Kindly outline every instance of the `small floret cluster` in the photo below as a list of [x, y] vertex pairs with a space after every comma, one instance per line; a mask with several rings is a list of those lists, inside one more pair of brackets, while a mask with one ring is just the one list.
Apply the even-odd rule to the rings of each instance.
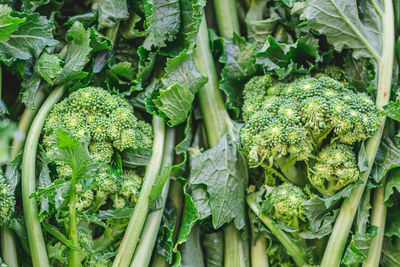
[[309, 196], [300, 188], [290, 183], [287, 182], [275, 187], [269, 195], [269, 199], [273, 207], [273, 211], [272, 214], [273, 218], [283, 222], [287, 225], [298, 230], [300, 230], [307, 225], [307, 219], [305, 213], [306, 211], [303, 205], [305, 201], [309, 200]]
[[353, 92], [342, 83], [330, 77], [321, 75], [317, 78], [313, 77], [301, 77], [289, 83], [277, 82], [269, 74], [252, 78], [245, 86], [243, 94], [244, 99], [243, 114], [245, 124], [240, 133], [241, 143], [252, 168], [261, 165], [266, 166], [266, 162], [270, 167], [280, 160], [288, 164], [283, 168], [286, 170], [297, 162], [305, 162], [308, 168], [306, 172], [311, 184], [320, 192], [325, 195], [331, 195], [347, 185], [357, 180], [359, 175], [354, 151], [354, 146], [372, 136], [377, 130], [380, 122], [377, 111], [371, 98], [366, 94]]
[[[124, 170], [118, 177], [110, 171], [110, 165], [115, 151], [122, 151], [129, 148], [136, 149], [150, 149], [152, 145], [152, 130], [151, 125], [136, 118], [132, 106], [123, 98], [109, 93], [101, 88], [87, 87], [75, 92], [54, 107], [46, 120], [43, 132], [43, 145], [50, 160], [57, 151], [57, 130], [65, 131], [81, 141], [89, 141], [88, 150], [94, 161], [98, 161], [102, 166], [97, 172], [94, 182], [94, 187], [82, 192], [83, 185], [77, 183], [76, 190], [79, 194], [78, 210], [90, 209], [95, 212], [103, 205], [111, 202], [114, 209], [134, 206], [141, 188], [142, 178], [132, 170]], [[72, 168], [63, 162], [55, 161], [58, 177], [69, 179], [72, 174]]]

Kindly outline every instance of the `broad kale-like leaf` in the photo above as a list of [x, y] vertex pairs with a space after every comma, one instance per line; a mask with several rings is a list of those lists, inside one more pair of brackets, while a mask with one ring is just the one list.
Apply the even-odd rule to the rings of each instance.
[[61, 64], [62, 61], [59, 56], [50, 54], [43, 52], [36, 64], [34, 68], [35, 72], [42, 77], [45, 81], [51, 85], [53, 84], [53, 79], [58, 76], [57, 75], [61, 73], [62, 69]]
[[245, 83], [253, 76], [257, 73], [258, 69], [256, 62], [255, 52], [256, 50], [255, 44], [247, 43], [245, 39], [235, 34], [232, 40], [223, 40], [224, 44], [224, 51], [219, 60], [220, 62], [226, 64], [221, 73], [222, 79], [220, 83], [220, 89], [224, 91], [227, 96], [226, 104], [227, 108], [232, 109], [238, 114], [239, 110], [242, 105], [242, 91]]
[[212, 223], [214, 228], [218, 228], [225, 224], [233, 220], [236, 228], [241, 229], [245, 226], [245, 205], [244, 200], [247, 181], [247, 169], [243, 158], [236, 146], [228, 135], [225, 135], [217, 145], [192, 159], [189, 184], [198, 185], [206, 185], [209, 196], [209, 201], [211, 209]]
[[168, 123], [171, 127], [177, 125], [185, 121], [191, 109], [195, 94], [207, 81], [207, 78], [201, 75], [198, 71], [194, 60], [192, 54], [185, 50], [176, 57], [167, 61], [166, 72], [162, 79], [163, 84], [165, 87], [160, 90], [157, 98], [152, 101], [158, 109], [161, 115], [168, 119]]
[[386, 238], [385, 238], [383, 242], [382, 253], [381, 262], [380, 262], [382, 266], [389, 267], [395, 267], [400, 266], [400, 250], [396, 247], [398, 246], [393, 245], [390, 239]]
[[395, 237], [400, 238], [400, 211], [398, 207], [396, 206], [391, 208], [390, 208], [387, 214], [385, 229], [385, 236], [390, 237]]
[[53, 38], [52, 30], [54, 30], [54, 26], [52, 22], [45, 17], [35, 13], [28, 15], [15, 13], [20, 17], [27, 20], [24, 23], [20, 24], [17, 30], [11, 34], [7, 42], [1, 41], [0, 44], [0, 54], [1, 60], [7, 64], [17, 59], [27, 60], [33, 57], [38, 57], [46, 46], [54, 46], [59, 42]]
[[96, 172], [99, 167], [99, 163], [93, 160], [89, 153], [88, 149], [88, 145], [89, 144], [77, 141], [74, 137], [68, 135], [67, 133], [60, 130], [57, 132], [58, 144], [58, 149], [54, 159], [54, 160], [58, 161], [63, 162], [72, 168], [72, 175], [78, 180], [85, 178], [91, 178]]
[[112, 27], [116, 25], [116, 23], [123, 19], [127, 19], [129, 15], [128, 13], [126, 0], [101, 0], [93, 5], [93, 10], [96, 10], [98, 13], [98, 20], [100, 28], [108, 27]]
[[75, 80], [79, 80], [85, 78], [88, 73], [82, 71], [83, 68], [88, 61], [88, 55], [91, 51], [90, 42], [90, 30], [86, 30], [81, 23], [77, 21], [73, 25], [67, 34], [66, 39], [68, 41], [67, 50], [67, 54], [65, 60], [65, 64], [61, 72], [55, 80], [54, 84], [61, 84]]
[[374, 7], [370, 1], [363, 1], [362, 9], [358, 9], [358, 1], [352, 0], [342, 0], [338, 1], [330, 0], [325, 1], [313, 0], [308, 0], [304, 2], [295, 4], [294, 10], [300, 12], [300, 19], [306, 19], [309, 26], [327, 37], [329, 43], [333, 45], [336, 50], [340, 51], [344, 48], [354, 49], [352, 55], [356, 58], [364, 57], [369, 58], [374, 58], [379, 61], [382, 51], [382, 37], [383, 33], [382, 26], [382, 22], [378, 12], [382, 12], [378, 3]]
[[0, 41], [3, 42], [7, 42], [9, 39], [11, 34], [17, 30], [18, 29], [18, 25], [24, 22], [25, 22], [25, 18], [23, 18], [13, 17], [11, 14], [12, 10], [9, 6], [5, 5], [0, 5]]
[[144, 42], [144, 46], [147, 50], [151, 50], [152, 47], [158, 47], [158, 48], [166, 46], [166, 41], [170, 41], [174, 40], [175, 36], [178, 32], [180, 28], [181, 21], [180, 16], [180, 6], [178, 0], [144, 0], [144, 9], [146, 17], [147, 31], [147, 36]]

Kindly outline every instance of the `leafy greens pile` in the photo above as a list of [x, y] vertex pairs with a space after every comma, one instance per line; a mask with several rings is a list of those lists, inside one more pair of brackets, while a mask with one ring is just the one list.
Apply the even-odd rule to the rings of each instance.
[[47, 0], [43, 1], [7, 1], [0, 5], [0, 53], [2, 85], [0, 89], [0, 183], [1, 263], [5, 266], [268, 266], [400, 266], [400, 248], [399, 207], [400, 185], [400, 143], [399, 139], [400, 95], [398, 91], [399, 59], [400, 3], [392, 0], [302, 0], [216, 0], [208, 3], [197, 0], [105, 0], [80, 2]]

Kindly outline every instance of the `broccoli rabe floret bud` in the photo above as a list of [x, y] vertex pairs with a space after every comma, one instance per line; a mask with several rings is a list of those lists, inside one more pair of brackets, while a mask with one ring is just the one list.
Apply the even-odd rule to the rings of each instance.
[[311, 183], [318, 191], [324, 195], [332, 195], [347, 185], [356, 181], [359, 176], [359, 171], [357, 165], [356, 156], [353, 151], [352, 146], [335, 142], [328, 145], [322, 149], [317, 158], [317, 163], [312, 167], [309, 175], [309, 179]]
[[[371, 98], [366, 94], [353, 92], [343, 83], [325, 75], [314, 77], [301, 77], [289, 83], [274, 82], [269, 75], [253, 78], [245, 85], [244, 94], [243, 116], [245, 123], [240, 132], [241, 143], [249, 162], [250, 167], [256, 167], [260, 165], [279, 168], [283, 174], [287, 168], [292, 167], [299, 161], [303, 161], [310, 166], [310, 160], [316, 158], [322, 146], [329, 143], [338, 142], [352, 146], [369, 138], [376, 132], [379, 126], [379, 118], [377, 110]], [[287, 164], [281, 167], [279, 161], [282, 157]], [[294, 183], [293, 177], [285, 177]], [[303, 169], [301, 173], [308, 173]], [[349, 181], [353, 180], [350, 176]]]
[[13, 193], [9, 184], [4, 176], [0, 173], [0, 226], [1, 226], [9, 220], [14, 211], [16, 202], [15, 201], [14, 193]]
[[296, 229], [301, 229], [307, 225], [307, 219], [305, 215], [306, 210], [303, 205], [305, 201], [309, 200], [309, 196], [300, 188], [290, 183], [284, 183], [280, 185], [273, 187], [271, 193], [267, 196], [273, 207], [273, 217], [277, 220], [281, 221], [290, 226]]
[[[89, 151], [95, 160], [109, 163], [115, 150], [121, 151], [128, 148], [139, 149], [149, 149], [152, 145], [152, 138], [153, 134], [151, 125], [143, 121], [138, 120], [135, 115], [132, 107], [126, 100], [119, 96], [113, 95], [100, 88], [88, 87], [79, 90], [75, 92], [58, 104], [54, 106], [47, 119], [44, 127], [43, 144], [48, 156], [51, 158], [57, 152], [57, 136], [56, 132], [60, 129], [67, 132], [79, 140], [87, 140], [90, 142]], [[69, 177], [68, 170], [62, 162], [58, 164], [61, 177]]]

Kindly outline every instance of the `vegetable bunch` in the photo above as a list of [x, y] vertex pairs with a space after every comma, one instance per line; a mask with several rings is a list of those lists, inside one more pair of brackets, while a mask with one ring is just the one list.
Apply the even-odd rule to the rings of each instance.
[[399, 196], [400, 144], [399, 140], [400, 96], [398, 91], [400, 10], [400, 2], [389, 0], [290, 0], [217, 0], [210, 2], [195, 0], [105, 0], [80, 2], [74, 1], [22, 1], [0, 3], [0, 189], [1, 264], [8, 266], [223, 266], [227, 267], [296, 266], [400, 266]]

